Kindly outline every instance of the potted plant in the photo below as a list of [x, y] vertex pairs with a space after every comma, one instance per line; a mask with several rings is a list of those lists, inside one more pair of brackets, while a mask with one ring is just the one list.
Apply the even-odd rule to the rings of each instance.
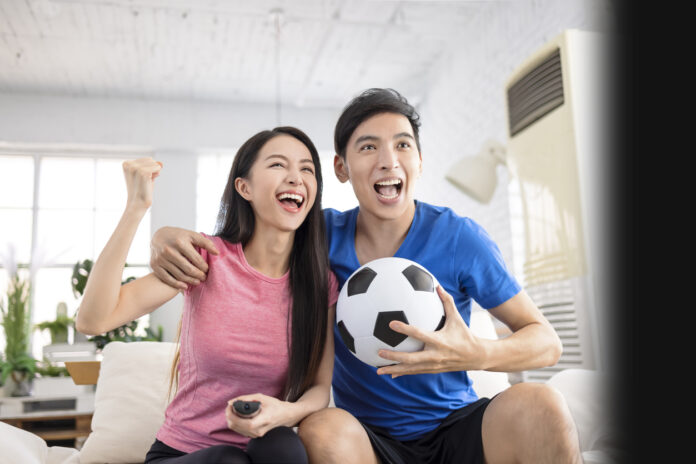
[[27, 396], [31, 394], [31, 384], [36, 372], [36, 359], [30, 354], [29, 343], [30, 328], [29, 297], [30, 282], [20, 278], [16, 272], [11, 276], [6, 295], [6, 301], [0, 301], [0, 310], [6, 343], [4, 359], [0, 361], [0, 377], [3, 383], [9, 378], [13, 381], [10, 388], [10, 396]]
[[73, 326], [74, 320], [67, 316], [67, 305], [63, 302], [58, 304], [56, 312], [56, 319], [49, 321], [44, 321], [35, 325], [35, 329], [40, 330], [49, 330], [51, 337], [51, 344], [68, 343], [69, 328]]

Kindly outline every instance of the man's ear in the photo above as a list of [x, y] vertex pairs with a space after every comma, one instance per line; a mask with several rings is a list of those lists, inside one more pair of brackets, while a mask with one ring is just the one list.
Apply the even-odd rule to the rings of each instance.
[[251, 193], [249, 184], [246, 179], [241, 177], [237, 177], [234, 182], [235, 189], [245, 200], [250, 201]]
[[344, 183], [350, 179], [348, 169], [344, 159], [340, 155], [336, 154], [334, 158], [334, 171], [336, 176], [341, 183]]

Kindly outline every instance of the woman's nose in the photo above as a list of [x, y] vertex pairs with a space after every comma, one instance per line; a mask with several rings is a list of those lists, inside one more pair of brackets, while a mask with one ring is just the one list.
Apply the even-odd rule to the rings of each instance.
[[287, 179], [288, 183], [289, 183], [293, 185], [301, 185], [302, 183], [302, 178], [301, 174], [298, 170], [294, 169], [290, 169], [288, 172]]

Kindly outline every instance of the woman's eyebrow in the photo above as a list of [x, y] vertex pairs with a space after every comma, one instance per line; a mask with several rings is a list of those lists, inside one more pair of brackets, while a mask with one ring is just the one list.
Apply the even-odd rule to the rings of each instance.
[[[286, 161], [288, 160], [288, 157], [285, 155], [277, 153], [276, 153], [268, 155], [265, 159], [266, 161], [275, 158], [279, 158]], [[299, 161], [301, 163], [309, 163], [313, 165], [314, 165], [314, 163], [313, 159], [309, 158], [304, 158]]]

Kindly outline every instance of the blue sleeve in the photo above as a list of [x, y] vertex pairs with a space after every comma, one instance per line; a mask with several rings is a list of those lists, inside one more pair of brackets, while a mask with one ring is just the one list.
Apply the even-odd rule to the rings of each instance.
[[498, 246], [481, 226], [469, 218], [464, 218], [459, 227], [455, 247], [453, 258], [454, 269], [460, 286], [483, 308], [489, 309], [501, 304], [517, 294], [521, 290], [521, 286], [508, 270]]

